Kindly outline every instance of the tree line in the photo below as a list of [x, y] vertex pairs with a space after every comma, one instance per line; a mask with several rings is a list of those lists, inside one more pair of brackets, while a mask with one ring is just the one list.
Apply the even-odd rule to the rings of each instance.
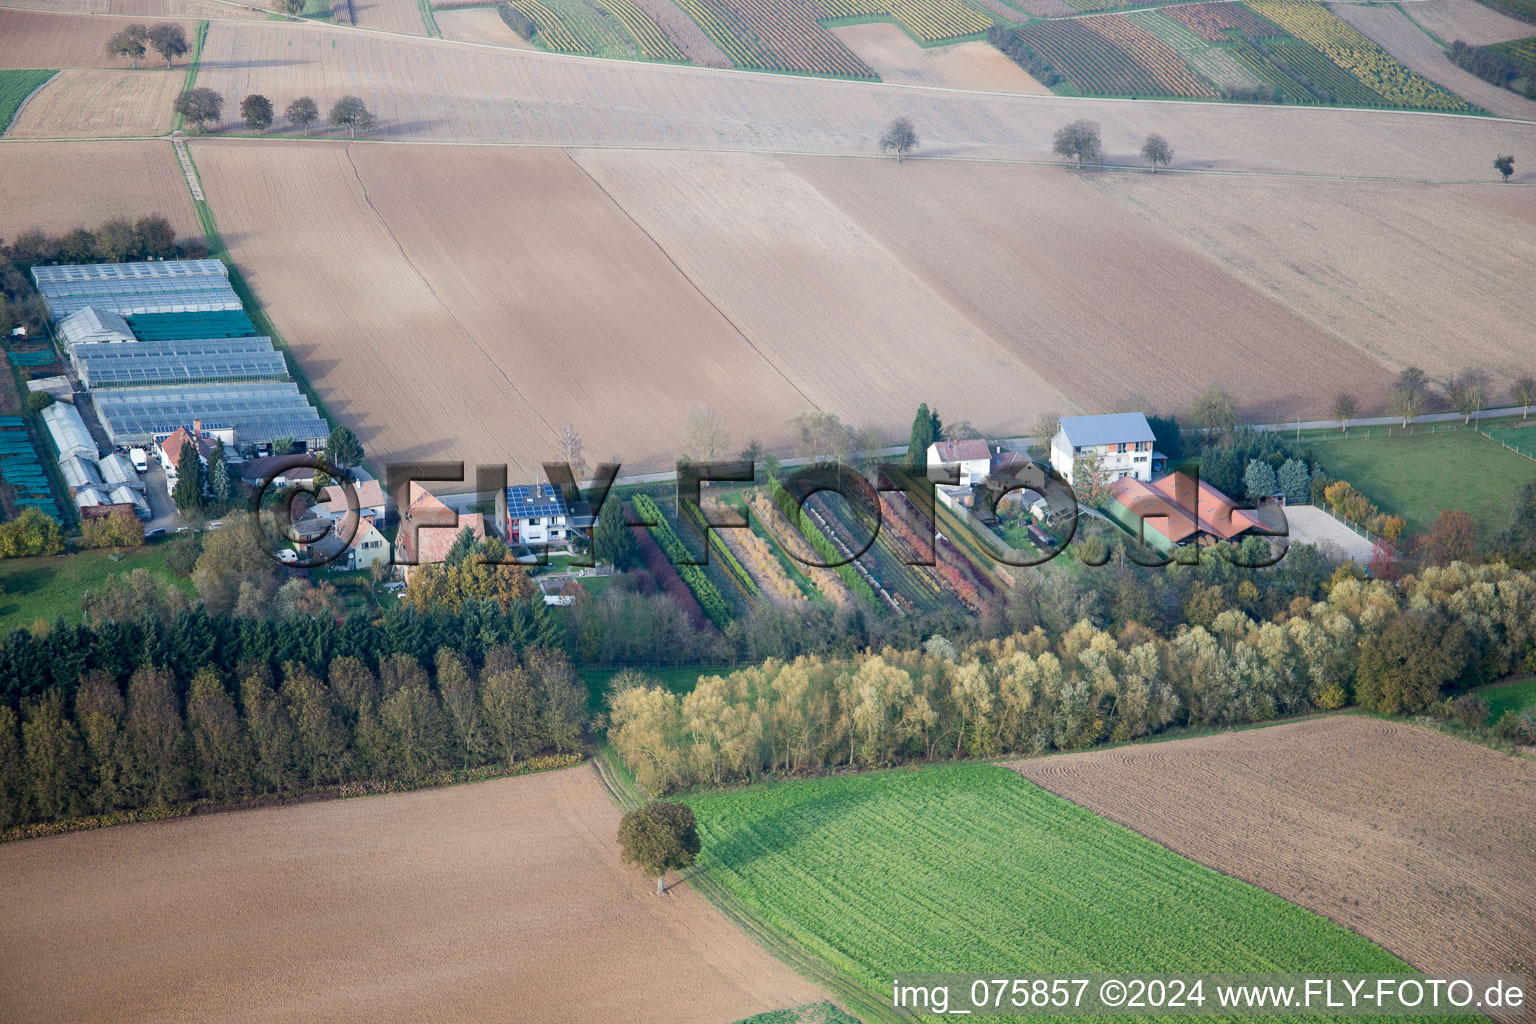
[[[173, 102], [173, 111], [181, 116], [198, 132], [208, 132], [210, 124], [222, 119], [224, 96], [209, 87], [195, 87], [179, 94]], [[348, 129], [354, 139], [359, 130], [366, 132], [376, 127], [376, 118], [361, 98], [350, 94], [340, 97], [331, 107], [328, 119], [333, 126]], [[274, 124], [275, 108], [265, 95], [252, 93], [242, 99], [239, 110], [242, 121], [252, 131], [263, 132]], [[300, 128], [306, 137], [311, 127], [320, 117], [320, 108], [311, 97], [303, 96], [291, 101], [284, 113], [292, 126]]]
[[[99, 664], [93, 656], [71, 686], [57, 686], [0, 706], [0, 827], [179, 805], [190, 800], [234, 801], [353, 782], [414, 781], [436, 771], [518, 763], [546, 751], [565, 753], [580, 749], [586, 723], [586, 695], [563, 651], [499, 643], [486, 649], [478, 662], [445, 645], [425, 659], [404, 651], [372, 658], [354, 653], [326, 659], [321, 668], [305, 657], [286, 660], [277, 668], [270, 657], [242, 658], [226, 669], [220, 659], [194, 656], [179, 663], [169, 652]], [[184, 628], [173, 624], [162, 648], [175, 645]], [[153, 649], [156, 636], [139, 638]]]
[[1186, 624], [1167, 637], [1130, 624], [1114, 634], [1085, 616], [1058, 634], [1041, 628], [961, 645], [937, 635], [917, 647], [868, 650], [849, 657], [802, 656], [701, 679], [692, 692], [679, 696], [635, 673], [619, 673], [608, 696], [609, 738], [649, 793], [748, 780], [762, 773], [796, 774], [928, 760], [1072, 750], [1151, 735], [1177, 725], [1224, 727], [1354, 704], [1383, 713], [1449, 712], [1442, 689], [1486, 681], [1532, 664], [1536, 643], [1536, 577], [1503, 565], [1454, 565], [1429, 569], [1399, 587], [1344, 572], [1333, 577], [1322, 600], [1301, 600], [1276, 618], [1254, 618], [1239, 608], [1221, 606], [1206, 623]]

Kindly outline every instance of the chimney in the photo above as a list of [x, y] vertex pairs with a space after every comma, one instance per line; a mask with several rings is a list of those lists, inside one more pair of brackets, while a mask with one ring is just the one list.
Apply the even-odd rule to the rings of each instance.
[[202, 434], [201, 423], [201, 419], [194, 419], [192, 426], [192, 430], [194, 438], [195, 439], [201, 438]]

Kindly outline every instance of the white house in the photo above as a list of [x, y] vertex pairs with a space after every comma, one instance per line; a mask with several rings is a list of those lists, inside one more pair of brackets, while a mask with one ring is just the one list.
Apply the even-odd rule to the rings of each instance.
[[1153, 474], [1154, 435], [1144, 414], [1137, 412], [1067, 417], [1062, 417], [1058, 431], [1051, 443], [1051, 464], [1068, 482], [1075, 485], [1074, 469], [1077, 459], [1090, 452], [1096, 454], [1106, 483], [1128, 476], [1149, 483]]
[[927, 450], [927, 467], [931, 474], [935, 470], [950, 470], [958, 472], [960, 487], [969, 487], [980, 483], [990, 474], [992, 466], [992, 455], [985, 440], [940, 441], [930, 445]]
[[191, 430], [181, 427], [156, 443], [156, 449], [159, 460], [164, 468], [167, 493], [173, 496], [175, 485], [179, 475], [179, 464], [183, 445], [191, 440], [201, 462], [206, 466], [214, 450], [221, 445], [219, 441], [204, 434], [201, 428], [201, 421], [195, 421]]
[[507, 491], [507, 539], [508, 543], [542, 547], [565, 544], [574, 535], [576, 524], [560, 490], [549, 484], [508, 486]]

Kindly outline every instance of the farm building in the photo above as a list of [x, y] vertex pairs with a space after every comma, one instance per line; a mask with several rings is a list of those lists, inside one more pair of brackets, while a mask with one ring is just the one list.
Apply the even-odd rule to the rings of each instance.
[[1207, 482], [1183, 473], [1173, 473], [1150, 485], [1132, 476], [1125, 476], [1115, 482], [1112, 488], [1113, 497], [1106, 511], [1113, 521], [1151, 546], [1166, 553], [1178, 545], [1191, 543], [1204, 544], [1233, 539], [1251, 531], [1265, 531], [1265, 523], [1255, 515], [1237, 508], [1237, 503]]
[[[373, 479], [357, 480], [354, 485], [358, 503], [358, 514], [364, 520], [384, 525], [386, 513], [386, 497], [379, 481]], [[334, 522], [343, 518], [350, 511], [345, 490], [339, 485], [331, 485], [324, 488], [321, 495], [323, 500], [312, 507], [310, 511], [316, 515]]]
[[329, 436], [329, 428], [292, 381], [254, 381], [243, 383], [105, 389], [94, 394], [99, 419], [115, 447], [146, 444], [200, 418], [211, 432], [232, 430], [236, 445], [261, 445], [286, 436], [314, 451], [322, 447]]
[[71, 265], [34, 267], [31, 274], [53, 317], [58, 321], [88, 306], [126, 316], [130, 314], [200, 312], [244, 309], [241, 301], [228, 282], [228, 270], [219, 260], [195, 260]]
[[112, 488], [126, 486], [143, 492], [146, 486], [128, 458], [122, 454], [114, 452], [102, 457], [98, 461], [98, 468], [105, 483]]
[[930, 472], [937, 470], [958, 472], [960, 486], [969, 487], [980, 483], [990, 474], [992, 463], [992, 454], [985, 440], [942, 441], [931, 444], [927, 450], [927, 466]]
[[589, 507], [584, 501], [569, 507], [560, 489], [548, 484], [511, 486], [507, 488], [507, 538], [509, 543], [536, 546], [547, 546], [566, 543], [574, 537], [589, 534], [594, 520]]
[[71, 404], [55, 403], [42, 410], [41, 416], [61, 460], [79, 456], [94, 462], [98, 456], [98, 448], [77, 409]]
[[157, 455], [165, 471], [166, 488], [168, 493], [174, 494], [174, 488], [180, 473], [183, 446], [189, 442], [194, 443], [199, 460], [206, 466], [214, 451], [220, 446], [220, 441], [210, 436], [203, 430], [201, 421], [194, 421], [191, 428], [179, 427], [156, 443]]
[[67, 488], [72, 494], [84, 488], [103, 489], [104, 483], [95, 462], [81, 456], [72, 456], [60, 460], [59, 467]]
[[156, 386], [160, 385], [221, 383], [248, 380], [286, 380], [288, 375], [286, 363], [269, 338], [253, 337], [158, 341], [142, 341], [132, 345], [88, 344], [75, 346], [71, 354], [82, 384], [89, 389]]
[[118, 313], [93, 306], [86, 306], [68, 315], [56, 324], [56, 333], [66, 350], [72, 352], [76, 346], [84, 344], [115, 344], [130, 343], [138, 340], [125, 319]]
[[74, 398], [73, 388], [67, 376], [59, 375], [43, 378], [35, 378], [26, 382], [26, 386], [29, 394], [41, 392], [49, 394], [56, 401], [72, 402]]
[[407, 509], [401, 513], [401, 523], [396, 544], [396, 562], [401, 565], [407, 581], [416, 565], [440, 563], [444, 561], [458, 536], [467, 528], [476, 541], [484, 541], [487, 536], [485, 516], [479, 513], [458, 515], [443, 502], [414, 481], [410, 486], [410, 500]]
[[1078, 459], [1091, 453], [1097, 456], [1100, 469], [1108, 482], [1127, 477], [1149, 483], [1159, 461], [1154, 454], [1155, 437], [1144, 413], [1116, 413], [1061, 418], [1058, 431], [1051, 442], [1051, 461], [1053, 466], [1070, 484], [1074, 484], [1074, 468]]

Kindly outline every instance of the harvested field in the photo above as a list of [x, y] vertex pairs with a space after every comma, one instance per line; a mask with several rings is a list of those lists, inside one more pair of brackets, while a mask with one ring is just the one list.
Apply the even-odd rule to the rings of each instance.
[[[1356, 3], [1330, 4], [1330, 10], [1371, 39], [1412, 70], [1491, 112], [1503, 116], [1536, 120], [1536, 101], [1526, 99], [1509, 90], [1494, 85], [1454, 65], [1428, 35], [1405, 16], [1403, 7], [1395, 4], [1372, 6]], [[1529, 32], [1536, 33], [1536, 28], [1527, 25]]]
[[1536, 764], [1411, 725], [1354, 716], [1341, 716], [1207, 737], [1028, 760], [1014, 765], [1026, 778], [1192, 858], [1267, 889], [1344, 924], [1428, 972], [1528, 970], [1536, 963], [1536, 889], [1529, 880], [1536, 845]]
[[[1536, 309], [1530, 303], [1523, 269], [1536, 261], [1536, 233], [1511, 229], [1516, 200], [1502, 200], [1502, 185], [1451, 187], [1390, 183], [1289, 181], [1233, 178], [1217, 189], [1191, 178], [1114, 176], [1098, 179], [1095, 189], [1137, 209], [1166, 232], [1194, 246], [1233, 275], [1333, 337], [1396, 371], [1412, 363], [1441, 381], [1473, 365], [1506, 380], [1530, 371], [1530, 337], [1536, 336]], [[1362, 379], [1354, 387], [1366, 405], [1379, 407], [1386, 391]], [[1296, 374], [1330, 396], [1340, 389], [1308, 374], [1306, 360], [1295, 359]], [[1500, 256], [1493, 260], [1482, 255], [1488, 238], [1499, 238]], [[1531, 222], [1531, 202], [1522, 217]]]
[[614, 838], [619, 817], [590, 766], [555, 773], [396, 795], [218, 815], [10, 844], [0, 849], [0, 945], [8, 951], [0, 995], [16, 1019], [74, 1022], [167, 1019], [214, 1021], [537, 1021], [558, 1005], [560, 1020], [600, 1023], [636, 1019], [712, 1024], [825, 997], [762, 950], [686, 885], [656, 899], [652, 883], [622, 865]]
[[456, 41], [501, 46], [517, 49], [530, 49], [533, 45], [520, 38], [502, 20], [496, 10], [491, 8], [454, 9], [433, 10], [433, 18], [444, 38]]
[[351, 92], [368, 98], [384, 138], [501, 141], [569, 146], [624, 145], [838, 154], [876, 154], [879, 127], [900, 113], [915, 119], [926, 155], [1049, 158], [1052, 133], [1065, 121], [1084, 116], [1100, 120], [1110, 160], [1141, 164], [1137, 153], [1147, 132], [1162, 133], [1179, 150], [1181, 166], [1484, 181], [1490, 179], [1487, 152], [1518, 152], [1530, 129], [1485, 118], [1430, 118], [1404, 113], [1159, 102], [1115, 103], [1046, 96], [987, 96], [785, 76], [723, 74], [707, 69], [634, 62], [597, 61], [522, 50], [468, 47], [447, 41], [365, 33], [314, 25], [212, 23], [199, 82], [229, 96], [308, 94], [320, 99]]
[[20, 138], [80, 138], [155, 135], [169, 132], [172, 118], [171, 106], [186, 77], [181, 70], [148, 70], [68, 69], [61, 72], [31, 99], [12, 125], [7, 137]]
[[1051, 92], [990, 44], [978, 41], [926, 48], [918, 45], [895, 25], [882, 23], [833, 27], [830, 32], [888, 83], [1045, 95]]
[[[107, 40], [131, 21], [121, 19], [5, 9], [0, 9], [0, 68], [47, 68], [104, 67], [129, 69], [129, 60], [107, 57], [105, 50]], [[151, 50], [140, 62], [141, 69], [156, 67], [158, 54]], [[193, 23], [183, 22], [183, 27], [191, 40]], [[186, 57], [178, 61], [181, 72], [185, 72]]]
[[6, 0], [6, 7], [50, 12], [103, 15], [107, 14], [138, 18], [247, 19], [265, 19], [271, 11], [254, 2], [222, 2], [218, 0]]
[[418, 0], [352, 0], [352, 8], [355, 24], [359, 27], [418, 36], [425, 35], [425, 27]]
[[[933, 163], [867, 165], [835, 160], [795, 159], [792, 165], [1014, 359], [1037, 369], [1048, 383], [1087, 409], [1117, 408], [1124, 404], [1182, 410], [1193, 396], [1215, 381], [1233, 390], [1246, 414], [1264, 420], [1326, 410], [1326, 403], [1342, 386], [1375, 395], [1387, 384], [1387, 369], [1305, 322], [1304, 318], [1254, 290], [1170, 232], [1135, 222], [1105, 196], [1134, 184], [1154, 193], [1172, 176], [1117, 176], [1085, 179], [1059, 168]], [[1208, 178], [1182, 178], [1211, 203], [1228, 191]], [[1275, 243], [1286, 255], [1270, 254], [1282, 266], [1296, 255], [1288, 245]], [[1513, 345], [1520, 332], [1504, 331], [1505, 345]], [[1123, 373], [1127, 361], [1138, 366], [1134, 374]], [[1020, 402], [1019, 408], [1053, 408]]]
[[1530, 24], [1495, 10], [1476, 0], [1424, 0], [1403, 6], [1411, 18], [1448, 44], [1458, 39], [1471, 44], [1482, 45], [1506, 41], [1531, 35], [1533, 30]]
[[120, 141], [116, 142], [7, 142], [0, 146], [0, 180], [7, 182], [0, 194], [0, 237], [11, 238], [18, 232], [33, 227], [60, 233], [78, 226], [94, 226], [115, 216], [134, 219], [153, 212], [167, 217], [179, 234], [202, 237], [183, 175], [168, 141]]
[[[1065, 400], [1021, 359], [991, 343], [980, 327], [954, 308], [878, 239], [819, 192], [818, 187], [781, 162], [753, 156], [582, 151], [575, 158], [788, 381], [809, 405], [836, 412], [853, 426], [875, 426], [895, 437], [922, 394], [939, 408], [962, 408], [983, 433], [1018, 426], [1021, 409], [1056, 408]], [[865, 181], [884, 179], [885, 163], [873, 168], [861, 161], [847, 168]], [[954, 374], [933, 372], [935, 367], [955, 367]]]
[[[256, 145], [197, 140], [190, 144], [213, 210], [231, 250], [325, 402], [379, 458], [434, 457], [512, 464], [514, 478], [535, 479], [562, 423], [575, 422], [595, 459], [616, 453], [636, 469], [670, 462], [681, 440], [683, 411], [692, 400], [730, 411], [730, 428], [741, 437], [782, 435], [786, 419], [809, 405], [618, 207], [563, 153], [492, 148], [306, 144]], [[370, 254], [364, 263], [335, 259], [337, 252]]]

